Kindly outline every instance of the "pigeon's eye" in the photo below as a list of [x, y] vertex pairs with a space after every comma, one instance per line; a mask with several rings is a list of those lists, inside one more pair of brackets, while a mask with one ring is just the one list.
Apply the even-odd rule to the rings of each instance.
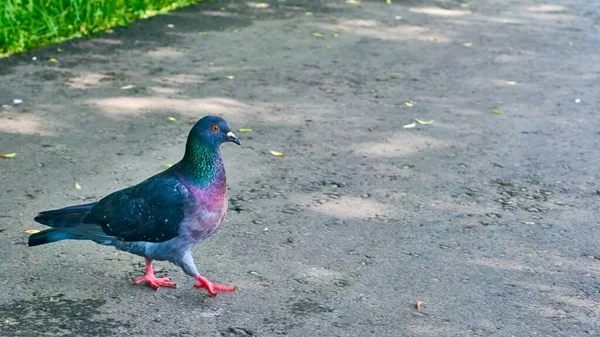
[[218, 131], [219, 129], [218, 125], [214, 124], [213, 124], [211, 128], [213, 132], [214, 131]]

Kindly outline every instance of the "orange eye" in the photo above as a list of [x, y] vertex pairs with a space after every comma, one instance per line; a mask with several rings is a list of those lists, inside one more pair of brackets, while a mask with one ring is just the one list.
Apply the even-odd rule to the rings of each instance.
[[219, 129], [218, 125], [214, 124], [214, 126], [213, 124], [211, 128], [212, 130], [213, 131], [218, 131]]

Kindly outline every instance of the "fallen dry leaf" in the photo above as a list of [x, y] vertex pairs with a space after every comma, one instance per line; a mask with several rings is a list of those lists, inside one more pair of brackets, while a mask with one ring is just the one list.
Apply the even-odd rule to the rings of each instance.
[[198, 35], [201, 36], [207, 35], [210, 33], [206, 32], [198, 32]]
[[166, 164], [164, 165], [167, 169], [168, 168], [172, 167], [172, 164]]
[[335, 38], [336, 38], [340, 35], [337, 33], [332, 33], [331, 36]]
[[30, 230], [25, 230], [26, 233], [31, 234], [39, 233], [41, 231], [33, 229], [28, 229]]
[[134, 87], [134, 85], [128, 85], [121, 87], [122, 90], [126, 90], [133, 89]]
[[422, 308], [420, 307], [425, 303], [422, 301], [417, 301], [415, 305], [415, 306], [418, 311]]
[[316, 33], [312, 33], [312, 36], [320, 38], [323, 38], [324, 37], [323, 34], [315, 32]]
[[242, 133], [252, 132], [252, 129], [250, 128], [241, 128], [237, 130]]
[[416, 125], [416, 123], [410, 123], [412, 124], [403, 125], [403, 128], [407, 129], [408, 128], [414, 128]]
[[51, 58], [47, 61], [51, 63], [56, 63], [57, 61], [57, 59], [55, 58]]
[[76, 182], [75, 184], [75, 188], [78, 190], [81, 190], [83, 188], [80, 186], [81, 185]]
[[209, 62], [208, 64], [209, 66], [213, 66], [216, 64], [213, 62]]
[[434, 121], [435, 120], [422, 121], [424, 120], [415, 119], [416, 122], [423, 125], [429, 125], [433, 123]]
[[371, 127], [367, 129], [369, 130], [367, 131], [371, 131], [375, 130]]
[[174, 25], [172, 24], [167, 24], [167, 27], [170, 28], [174, 28]]
[[386, 4], [391, 5], [392, 3], [392, 1], [390, 0], [386, 0]]
[[175, 122], [176, 120], [177, 119], [171, 116], [169, 116], [168, 119], [170, 122]]
[[269, 6], [269, 4], [265, 3], [258, 3], [254, 6], [257, 8], [268, 8]]
[[474, 46], [473, 45], [473, 43], [469, 42], [465, 43], [464, 42], [463, 46], [468, 47]]
[[9, 153], [5, 154], [0, 154], [0, 158], [6, 158], [6, 159], [15, 157], [16, 155], [16, 153]]
[[350, 4], [359, 5], [360, 3], [360, 1], [356, 0], [347, 0], [344, 2]]
[[521, 222], [526, 225], [533, 225], [536, 223], [533, 222], [525, 221]]
[[305, 15], [307, 16], [311, 16], [314, 14], [311, 12], [306, 12]]
[[231, 80], [234, 79], [234, 76], [228, 75], [229, 76], [226, 76], [224, 77]]
[[493, 109], [493, 111], [492, 109], [493, 113], [501, 115], [499, 114], [503, 114], [503, 111], [498, 109]]
[[432, 42], [436, 42], [439, 40], [435, 37], [430, 37], [429, 36], [428, 41]]
[[411, 100], [408, 101], [406, 101], [405, 104], [407, 107], [413, 107], [415, 104], [415, 102]]
[[514, 81], [506, 81], [505, 83], [508, 85], [515, 85], [518, 83]]
[[271, 150], [270, 153], [274, 156], [276, 156], [281, 157], [286, 155], [284, 153]]

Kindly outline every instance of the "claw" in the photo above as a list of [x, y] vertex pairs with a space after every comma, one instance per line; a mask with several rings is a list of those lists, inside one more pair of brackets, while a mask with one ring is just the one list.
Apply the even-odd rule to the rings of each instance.
[[226, 285], [222, 284], [217, 284], [212, 282], [205, 278], [200, 275], [198, 275], [196, 279], [199, 283], [194, 286], [197, 290], [198, 289], [206, 288], [209, 294], [214, 297], [217, 296], [217, 292], [235, 292], [237, 291], [237, 287], [230, 287]]
[[151, 287], [156, 290], [161, 286], [165, 287], [176, 288], [176, 284], [168, 281], [172, 280], [168, 277], [160, 278], [156, 278], [154, 274], [153, 269], [151, 262], [148, 258], [145, 258], [146, 262], [146, 275], [135, 280], [135, 284], [139, 284], [145, 282]]

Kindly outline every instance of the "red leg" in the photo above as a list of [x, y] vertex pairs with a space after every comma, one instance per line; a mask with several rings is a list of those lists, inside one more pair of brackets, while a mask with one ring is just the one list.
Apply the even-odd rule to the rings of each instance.
[[156, 290], [161, 286], [175, 288], [177, 285], [171, 282], [169, 277], [161, 278], [156, 278], [154, 274], [153, 268], [150, 260], [145, 256], [146, 270], [146, 275], [135, 280], [135, 285], [145, 281], [149, 286]]
[[197, 278], [196, 279], [199, 283], [195, 285], [195, 288], [200, 289], [205, 287], [211, 296], [216, 296], [218, 291], [219, 292], [233, 292], [237, 291], [237, 287], [233, 287], [233, 288], [223, 284], [217, 284], [213, 283], [207, 279], [200, 275], [199, 275], [195, 277]]

